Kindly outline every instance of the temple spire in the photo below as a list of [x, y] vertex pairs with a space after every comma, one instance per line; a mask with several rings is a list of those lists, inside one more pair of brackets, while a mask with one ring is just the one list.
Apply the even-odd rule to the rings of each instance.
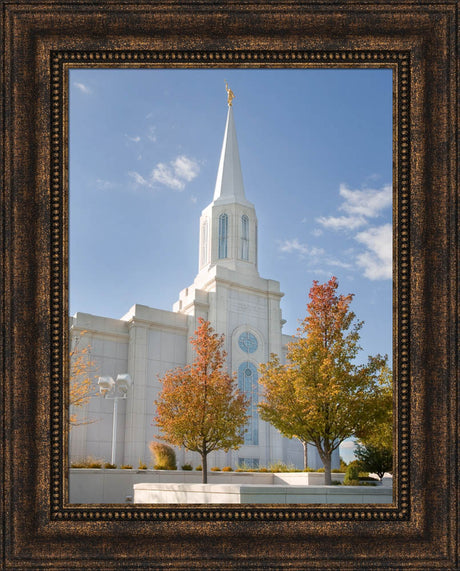
[[226, 88], [228, 96], [228, 112], [224, 137], [213, 200], [223, 202], [236, 202], [246, 204], [247, 202], [245, 195], [236, 132], [233, 115], [232, 101], [235, 97], [233, 93], [226, 83]]

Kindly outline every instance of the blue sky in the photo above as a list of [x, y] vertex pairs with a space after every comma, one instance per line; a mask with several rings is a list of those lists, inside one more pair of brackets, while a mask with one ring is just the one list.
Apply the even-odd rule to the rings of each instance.
[[70, 76], [70, 313], [79, 311], [119, 318], [135, 303], [171, 310], [180, 290], [192, 283], [198, 269], [198, 224], [201, 211], [212, 199], [227, 113], [225, 79], [236, 95], [233, 104], [246, 196], [255, 205], [259, 224], [259, 272], [262, 277], [279, 280], [285, 296], [282, 301], [285, 333], [293, 334], [304, 315], [308, 291], [314, 279], [324, 283], [332, 275], [338, 276], [340, 293], [355, 293], [352, 307], [359, 319], [365, 322], [361, 335], [362, 355], [391, 353], [392, 333], [391, 227], [392, 139], [392, 78], [390, 70], [106, 70], [71, 70]]

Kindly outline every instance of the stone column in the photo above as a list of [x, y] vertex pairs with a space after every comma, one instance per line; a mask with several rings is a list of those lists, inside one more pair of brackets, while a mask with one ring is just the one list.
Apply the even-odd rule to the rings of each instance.
[[147, 372], [147, 337], [148, 329], [145, 324], [137, 322], [134, 316], [128, 324], [129, 330], [128, 371], [132, 378], [133, 384], [128, 394], [126, 405], [125, 422], [124, 445], [124, 464], [133, 464], [133, 467], [137, 467], [139, 458], [145, 461], [144, 456], [146, 437], [146, 412], [145, 408], [146, 404]]

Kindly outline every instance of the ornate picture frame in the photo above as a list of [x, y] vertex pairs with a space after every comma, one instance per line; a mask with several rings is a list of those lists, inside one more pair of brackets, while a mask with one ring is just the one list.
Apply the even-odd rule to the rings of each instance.
[[[408, 2], [354, 3], [339, 7], [332, 3], [250, 2], [210, 5], [205, 2], [110, 2], [100, 6], [76, 2], [2, 2], [2, 7], [3, 99], [3, 242], [2, 449], [3, 466], [2, 547], [4, 568], [173, 569], [375, 569], [399, 568], [454, 569], [457, 564], [457, 478], [456, 306], [457, 90], [458, 2], [414, 5]], [[288, 506], [196, 506], [69, 505], [67, 485], [68, 295], [68, 146], [67, 142], [68, 70], [74, 67], [281, 67], [381, 67], [393, 69], [394, 85], [394, 300], [395, 424], [396, 432], [394, 501], [392, 505]]]

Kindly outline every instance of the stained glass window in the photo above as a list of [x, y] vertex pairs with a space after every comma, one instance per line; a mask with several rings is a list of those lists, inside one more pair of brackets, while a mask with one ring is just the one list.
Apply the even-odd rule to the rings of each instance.
[[238, 386], [240, 391], [244, 393], [249, 402], [248, 413], [250, 416], [247, 427], [247, 431], [244, 436], [244, 444], [249, 445], [258, 445], [259, 442], [258, 435], [258, 372], [256, 366], [252, 363], [248, 361], [240, 364], [238, 371]]
[[245, 332], [240, 335], [238, 342], [241, 350], [248, 353], [252, 353], [256, 351], [258, 347], [258, 343], [256, 338], [251, 332]]

